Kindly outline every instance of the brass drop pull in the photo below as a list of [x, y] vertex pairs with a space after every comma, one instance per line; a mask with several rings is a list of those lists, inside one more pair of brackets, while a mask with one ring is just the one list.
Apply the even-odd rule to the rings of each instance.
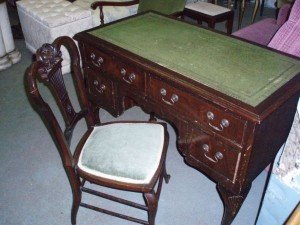
[[94, 80], [93, 84], [95, 85], [95, 89], [101, 94], [106, 90], [106, 86], [104, 84], [100, 84], [99, 86], [99, 81], [98, 80]]
[[164, 98], [167, 94], [167, 92], [165, 88], [161, 88], [160, 91], [161, 96], [162, 94], [162, 101], [169, 105], [173, 105], [177, 102], [179, 101], [179, 96], [176, 94], [172, 94], [171, 99], [169, 100], [164, 99]]
[[205, 144], [203, 144], [202, 147], [203, 151], [207, 153], [209, 152], [209, 145]]
[[127, 72], [126, 69], [122, 68], [120, 71], [121, 75], [124, 76], [125, 76]]
[[[210, 122], [208, 123], [210, 127], [211, 127], [215, 130], [220, 131], [220, 132], [224, 130], [224, 128], [229, 127], [230, 123], [227, 119], [222, 119], [219, 125], [219, 127], [212, 124]], [[208, 110], [207, 115], [208, 120], [212, 120], [210, 121], [214, 120], [215, 116], [213, 112], [209, 111]]]
[[103, 58], [99, 56], [98, 59], [94, 53], [91, 53], [90, 57], [91, 59], [91, 61], [93, 64], [94, 65], [97, 67], [101, 67], [102, 63], [103, 65], [104, 59]]
[[223, 155], [221, 152], [216, 152], [215, 154], [215, 158], [220, 160], [223, 159], [224, 156]]
[[220, 152], [219, 151], [214, 154], [214, 158], [211, 157], [207, 155], [210, 151], [210, 148], [208, 144], [203, 144], [202, 147], [203, 153], [204, 151], [204, 156], [209, 160], [214, 163], [216, 163], [224, 157], [222, 153]]
[[126, 69], [122, 68], [120, 72], [122, 76], [122, 78], [126, 83], [131, 84], [133, 83], [136, 78], [136, 77], [135, 73], [131, 73], [127, 78], [126, 76], [127, 72]]

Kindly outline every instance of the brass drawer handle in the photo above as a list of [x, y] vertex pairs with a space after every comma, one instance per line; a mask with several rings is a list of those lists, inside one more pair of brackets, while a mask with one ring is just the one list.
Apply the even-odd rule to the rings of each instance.
[[123, 76], [123, 79], [126, 83], [131, 84], [133, 83], [136, 78], [136, 75], [133, 73], [132, 72], [128, 78], [125, 77], [127, 76]]
[[120, 71], [121, 75], [124, 76], [125, 76], [127, 72], [126, 69], [122, 68]]
[[93, 64], [94, 65], [97, 67], [101, 67], [101, 66], [104, 61], [105, 60], [101, 57], [99, 56], [96, 60], [96, 55], [93, 53], [92, 52], [90, 56], [91, 60], [91, 61]]
[[215, 153], [214, 158], [211, 157], [206, 154], [209, 153], [210, 149], [209, 145], [208, 144], [204, 144], [203, 143], [202, 148], [204, 152], [204, 156], [209, 160], [214, 163], [216, 163], [224, 157], [222, 153], [218, 151], [218, 152]]
[[99, 81], [98, 80], [94, 80], [93, 84], [95, 85], [95, 89], [101, 94], [106, 90], [106, 86], [104, 84], [100, 84], [99, 86]]
[[125, 68], [122, 68], [120, 71], [120, 72], [122, 76], [122, 78], [126, 83], [131, 84], [133, 83], [136, 78], [136, 77], [135, 73], [131, 73], [128, 78], [126, 76], [127, 72]]
[[[219, 127], [216, 126], [210, 123], [210, 122], [208, 123], [210, 127], [211, 127], [215, 130], [219, 131], [223, 131], [225, 129], [223, 128], [229, 127], [230, 123], [227, 119], [222, 119], [219, 125]], [[214, 120], [214, 114], [210, 111], [208, 111], [207, 114], [207, 118], [210, 120]]]
[[172, 94], [170, 101], [163, 98], [167, 95], [167, 92], [165, 88], [161, 88], [160, 92], [162, 96], [162, 101], [169, 105], [173, 105], [177, 102], [179, 101], [179, 96], [176, 94]]

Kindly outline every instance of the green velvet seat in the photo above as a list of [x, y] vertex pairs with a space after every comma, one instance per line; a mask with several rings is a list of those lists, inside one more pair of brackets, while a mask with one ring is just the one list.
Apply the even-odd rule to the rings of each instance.
[[151, 10], [159, 12], [163, 14], [169, 15], [174, 13], [183, 11], [183, 10], [185, 6], [186, 0], [140, 0], [139, 3], [138, 9], [138, 13], [145, 12]]
[[149, 183], [158, 168], [161, 159], [164, 142], [164, 128], [161, 124], [138, 123], [114, 123], [112, 124], [96, 127], [95, 127], [87, 140], [81, 152], [78, 163], [79, 169], [88, 173], [105, 178], [123, 182], [145, 184]]
[[[154, 225], [157, 208], [163, 180], [168, 182], [169, 176], [166, 172], [165, 164], [169, 138], [166, 124], [152, 121], [131, 121], [113, 122], [102, 124], [90, 102], [80, 66], [80, 58], [76, 44], [71, 38], [64, 36], [56, 39], [53, 44], [44, 44], [36, 53], [36, 59], [26, 71], [26, 88], [28, 96], [35, 109], [39, 112], [49, 130], [58, 150], [64, 168], [71, 186], [73, 197], [73, 202], [71, 212], [71, 224], [76, 225], [76, 216], [80, 206], [124, 219], [143, 224]], [[82, 201], [84, 194], [90, 194], [142, 210], [147, 211], [148, 215], [147, 221], [98, 207]], [[75, 111], [65, 86], [61, 69], [63, 60], [61, 51], [61, 47], [65, 47], [70, 56], [72, 64], [72, 75], [82, 110]], [[43, 85], [37, 85], [37, 81], [43, 82], [46, 86], [50, 88], [59, 107], [66, 126], [64, 132], [51, 108], [54, 104], [48, 105], [45, 100], [49, 100], [42, 97], [38, 89]], [[139, 193], [144, 197], [145, 204], [133, 202], [113, 195], [101, 192], [94, 187], [97, 185], [104, 186], [108, 188]], [[75, 151], [71, 151], [70, 144], [73, 130], [80, 119], [85, 119], [88, 128], [77, 145]], [[42, 151], [48, 151], [47, 146], [41, 145]]]

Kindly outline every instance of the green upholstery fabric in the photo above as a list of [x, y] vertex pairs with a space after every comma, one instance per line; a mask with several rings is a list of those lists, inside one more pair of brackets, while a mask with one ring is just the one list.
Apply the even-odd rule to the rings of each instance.
[[156, 11], [164, 14], [169, 15], [176, 12], [182, 12], [185, 6], [186, 0], [140, 0], [138, 9], [138, 13], [143, 12], [150, 10]]
[[95, 127], [84, 146], [78, 161], [78, 167], [84, 171], [98, 176], [123, 182], [144, 184], [149, 183], [155, 172], [160, 162], [164, 141], [164, 129], [162, 125], [145, 123], [117, 123]]
[[187, 77], [244, 102], [245, 103], [255, 107], [298, 73], [300, 72], [300, 61], [245, 42], [185, 23], [152, 13], [148, 13], [143, 15], [133, 18], [108, 26], [90, 31], [90, 34], [105, 40], [152, 61], [164, 67], [182, 74]]

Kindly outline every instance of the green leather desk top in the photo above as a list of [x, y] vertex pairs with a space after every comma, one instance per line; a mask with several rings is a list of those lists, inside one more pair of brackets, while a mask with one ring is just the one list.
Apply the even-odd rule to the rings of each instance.
[[300, 72], [300, 60], [294, 59], [257, 46], [188, 24], [152, 13], [142, 15], [98, 29], [88, 32], [91, 34], [118, 46], [169, 69], [184, 75], [189, 78], [237, 99], [254, 107], [256, 106]]

